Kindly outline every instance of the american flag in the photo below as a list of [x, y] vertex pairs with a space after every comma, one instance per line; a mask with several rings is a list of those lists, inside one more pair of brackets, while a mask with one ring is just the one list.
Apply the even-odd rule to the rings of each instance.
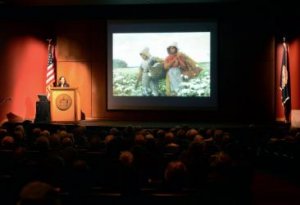
[[53, 83], [54, 83], [56, 78], [55, 77], [55, 62], [54, 49], [55, 49], [54, 45], [51, 44], [51, 40], [49, 40], [48, 49], [48, 60], [46, 76], [46, 90], [48, 98], [50, 97], [50, 88]]

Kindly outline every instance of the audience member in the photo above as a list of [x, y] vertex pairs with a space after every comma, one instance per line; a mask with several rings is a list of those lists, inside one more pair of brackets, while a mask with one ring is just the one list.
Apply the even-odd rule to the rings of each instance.
[[46, 183], [38, 181], [34, 181], [36, 182], [31, 182], [24, 186], [21, 191], [20, 194], [20, 198], [17, 204], [18, 205], [61, 205], [61, 201], [59, 197], [58, 192], [50, 185]]
[[179, 161], [173, 161], [169, 163], [168, 164], [165, 170], [164, 177], [166, 187], [167, 191], [182, 191], [185, 186], [187, 185], [186, 183], [187, 171], [186, 167], [183, 162]]

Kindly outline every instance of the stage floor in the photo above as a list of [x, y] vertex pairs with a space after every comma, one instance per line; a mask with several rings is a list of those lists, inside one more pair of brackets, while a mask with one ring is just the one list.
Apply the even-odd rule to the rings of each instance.
[[82, 121], [74, 122], [52, 122], [49, 124], [66, 125], [78, 125], [90, 127], [124, 127], [131, 126], [135, 127], [154, 128], [170, 128], [180, 126], [186, 126], [196, 128], [214, 128], [212, 129], [219, 128], [221, 129], [226, 128], [247, 128], [255, 126], [256, 127], [270, 127], [275, 125], [271, 123], [262, 124], [232, 123], [215, 123], [197, 122], [179, 121], [175, 122], [167, 121], [125, 121], [103, 120], [80, 120]]

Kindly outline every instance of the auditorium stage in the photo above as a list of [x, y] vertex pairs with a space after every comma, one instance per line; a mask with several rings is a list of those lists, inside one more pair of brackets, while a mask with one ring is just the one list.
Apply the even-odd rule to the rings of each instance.
[[243, 124], [238, 124], [240, 125], [235, 124], [231, 124], [227, 123], [219, 124], [199, 122], [189, 122], [183, 121], [179, 122], [159, 121], [119, 121], [105, 120], [101, 120], [93, 121], [85, 120], [83, 121], [78, 122], [79, 125], [88, 126], [94, 126], [115, 127], [124, 127], [131, 126], [135, 127], [156, 128], [170, 128], [178, 126], [184, 126], [195, 127], [200, 128], [198, 127], [207, 128], [212, 128], [237, 127], [245, 127], [249, 125]]
[[186, 126], [195, 128], [214, 129], [223, 129], [227, 128], [231, 129], [238, 128], [248, 128], [252, 127], [263, 128], [269, 128], [283, 124], [277, 122], [271, 123], [244, 123], [222, 122], [224, 123], [216, 122], [209, 122], [193, 121], [194, 122], [188, 121], [175, 121], [177, 122], [169, 121], [126, 121], [104, 120], [82, 120], [77, 122], [52, 122], [49, 124], [58, 125], [76, 125], [90, 127], [126, 127], [130, 126], [134, 127], [153, 128], [169, 128], [181, 126]]

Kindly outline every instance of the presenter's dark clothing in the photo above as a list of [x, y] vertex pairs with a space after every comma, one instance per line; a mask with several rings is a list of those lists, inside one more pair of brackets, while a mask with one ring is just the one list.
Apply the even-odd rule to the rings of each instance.
[[68, 83], [64, 83], [64, 84], [59, 83], [55, 86], [58, 87], [70, 87]]

